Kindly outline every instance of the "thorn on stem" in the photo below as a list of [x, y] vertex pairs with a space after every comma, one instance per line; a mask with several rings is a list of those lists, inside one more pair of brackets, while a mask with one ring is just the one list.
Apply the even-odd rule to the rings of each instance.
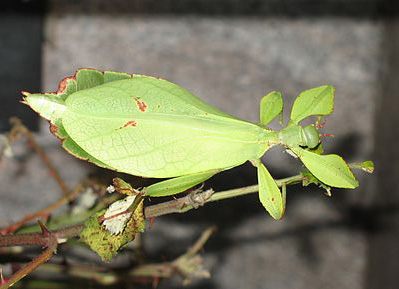
[[0, 268], [0, 286], [6, 284], [8, 280], [8, 279], [3, 276], [3, 270], [4, 269]]
[[51, 233], [46, 227], [39, 219], [38, 221], [37, 221], [39, 225], [43, 236], [48, 237]]

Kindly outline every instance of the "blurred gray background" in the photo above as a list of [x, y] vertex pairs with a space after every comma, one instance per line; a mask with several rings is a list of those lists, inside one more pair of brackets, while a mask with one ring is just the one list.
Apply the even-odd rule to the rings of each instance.
[[[2, 67], [0, 83], [4, 89], [0, 94], [1, 129], [7, 129], [7, 116], [18, 114], [33, 128], [41, 127], [36, 135], [70, 187], [96, 168], [67, 154], [48, 130], [48, 124], [29, 114], [29, 109], [16, 102], [22, 98], [17, 91], [54, 91], [63, 77], [73, 74], [76, 69], [88, 67], [157, 76], [179, 84], [201, 98], [227, 112], [254, 122], [258, 120], [259, 102], [262, 96], [272, 90], [283, 91], [287, 118], [295, 96], [303, 90], [322, 84], [332, 84], [336, 89], [334, 114], [329, 118], [324, 132], [335, 134], [335, 138], [325, 138], [326, 151], [340, 154], [349, 161], [375, 160], [376, 171], [373, 175], [357, 174], [361, 184], [355, 191], [334, 189], [330, 198], [317, 188], [288, 187], [287, 213], [282, 221], [272, 221], [258, 201], [257, 194], [212, 204], [183, 215], [172, 215], [159, 218], [145, 236], [146, 249], [152, 261], [170, 260], [183, 252], [208, 225], [216, 224], [219, 230], [204, 248], [205, 264], [212, 274], [212, 279], [193, 283], [189, 288], [351, 288], [397, 288], [399, 281], [399, 200], [397, 179], [399, 175], [398, 131], [399, 113], [399, 29], [397, 1], [358, 0], [354, 1], [327, 0], [247, 1], [221, 0], [135, 1], [73, 1], [49, 0], [43, 1], [22, 1], [8, 5], [0, 15], [0, 56]], [[14, 147], [15, 159], [3, 159], [0, 165], [0, 227], [49, 204], [60, 196], [59, 190], [38, 158], [19, 143]], [[250, 164], [219, 174], [205, 184], [217, 191], [256, 183], [256, 171]], [[271, 149], [263, 160], [275, 178], [296, 174], [301, 167], [300, 163], [279, 149]], [[160, 282], [160, 288], [181, 287], [178, 280]], [[276, 121], [274, 128], [281, 128]]]

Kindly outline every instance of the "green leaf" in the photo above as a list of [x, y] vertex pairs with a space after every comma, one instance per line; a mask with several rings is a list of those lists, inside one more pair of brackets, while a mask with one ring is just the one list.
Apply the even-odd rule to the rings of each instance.
[[266, 126], [267, 125], [276, 117], [282, 112], [283, 108], [283, 100], [282, 95], [280, 92], [274, 91], [266, 95], [261, 99], [260, 106], [260, 122], [261, 124]]
[[359, 184], [358, 182], [350, 170], [346, 162], [339, 156], [334, 154], [324, 155], [319, 155], [298, 147], [294, 148], [290, 148], [301, 160], [309, 171], [317, 178], [322, 182], [328, 185], [333, 187], [344, 188], [356, 188]]
[[257, 166], [257, 170], [259, 189], [259, 197], [260, 201], [265, 208], [272, 217], [277, 220], [281, 219], [284, 214], [285, 210], [285, 201], [282, 196], [281, 192], [278, 187], [275, 181], [261, 161], [257, 160], [254, 164]]
[[297, 98], [294, 103], [291, 113], [291, 122], [296, 124], [305, 118], [309, 116], [316, 115], [326, 115], [330, 114], [333, 110], [334, 89], [331, 85], [326, 85], [307, 90], [301, 93]]
[[117, 193], [124, 194], [130, 196], [134, 196], [138, 194], [139, 192], [138, 190], [134, 189], [131, 185], [120, 178], [114, 178], [113, 180], [113, 184], [114, 188]]
[[86, 244], [101, 257], [102, 261], [110, 261], [112, 257], [116, 255], [119, 250], [125, 245], [135, 239], [136, 234], [144, 231], [145, 224], [143, 210], [143, 203], [141, 202], [129, 220], [123, 226], [122, 232], [118, 234], [114, 234], [107, 230], [99, 220], [100, 220], [107, 210], [103, 210], [95, 214], [84, 223], [84, 228], [80, 234], [80, 240]]

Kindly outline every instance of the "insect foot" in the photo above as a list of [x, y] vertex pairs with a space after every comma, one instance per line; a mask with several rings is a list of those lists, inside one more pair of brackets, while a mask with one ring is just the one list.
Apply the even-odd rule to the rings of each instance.
[[205, 191], [202, 192], [201, 188], [200, 190], [196, 190], [190, 193], [187, 197], [187, 201], [185, 204], [185, 206], [191, 206], [196, 209], [197, 208], [204, 205], [207, 200], [212, 196], [214, 192], [213, 189], [209, 189]]

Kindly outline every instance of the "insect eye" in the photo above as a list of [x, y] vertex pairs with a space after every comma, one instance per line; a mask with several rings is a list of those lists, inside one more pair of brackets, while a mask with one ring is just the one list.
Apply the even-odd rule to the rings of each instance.
[[308, 125], [304, 127], [302, 132], [305, 145], [311, 149], [316, 147], [319, 143], [319, 134], [317, 130], [314, 126], [310, 125]]

